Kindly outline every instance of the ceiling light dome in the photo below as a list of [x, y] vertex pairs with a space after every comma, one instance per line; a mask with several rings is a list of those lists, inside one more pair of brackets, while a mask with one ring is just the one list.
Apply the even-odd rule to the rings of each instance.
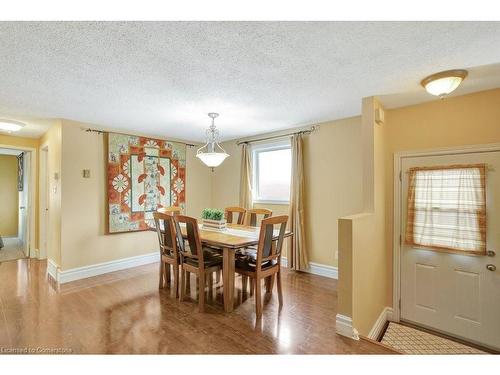
[[421, 81], [421, 85], [426, 89], [426, 91], [432, 95], [438, 96], [442, 98], [447, 95], [454, 91], [467, 76], [468, 72], [465, 70], [450, 70], [437, 73], [429, 76], [425, 78]]
[[22, 128], [26, 125], [20, 122], [9, 120], [4, 120], [0, 119], [0, 131], [4, 131], [9, 133], [18, 131], [22, 129]]
[[212, 123], [206, 133], [207, 137], [207, 141], [205, 145], [198, 149], [196, 155], [203, 163], [209, 167], [213, 168], [218, 166], [229, 156], [223, 148], [219, 145], [218, 141], [219, 137], [219, 133], [214, 124], [215, 118], [220, 115], [217, 113], [208, 113], [208, 117], [212, 118]]

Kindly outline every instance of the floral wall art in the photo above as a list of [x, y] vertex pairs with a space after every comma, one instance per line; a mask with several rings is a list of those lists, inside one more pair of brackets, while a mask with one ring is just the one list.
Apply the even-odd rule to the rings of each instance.
[[185, 207], [186, 145], [181, 143], [149, 138], [113, 133], [109, 133], [107, 142], [108, 148], [107, 173], [108, 211], [108, 233], [115, 233], [146, 230], [154, 226], [153, 214], [158, 208], [170, 206], [179, 206], [184, 211]]

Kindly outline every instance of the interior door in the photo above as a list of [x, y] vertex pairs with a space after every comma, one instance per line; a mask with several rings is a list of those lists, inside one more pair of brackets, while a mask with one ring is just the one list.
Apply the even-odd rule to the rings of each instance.
[[30, 160], [31, 154], [30, 152], [24, 152], [23, 159], [23, 190], [19, 192], [19, 224], [18, 226], [19, 230], [19, 234], [18, 234], [21, 247], [25, 255], [25, 256], [29, 256], [29, 215], [29, 190], [30, 186], [29, 175]]
[[406, 208], [408, 192], [408, 169], [412, 167], [420, 167], [459, 164], [473, 164], [484, 163], [488, 165], [486, 177], [487, 250], [492, 251], [489, 256], [468, 255], [440, 252], [418, 248], [401, 244], [401, 319], [446, 333], [450, 335], [496, 349], [500, 349], [500, 165], [500, 151], [489, 151], [447, 155], [412, 157], [402, 159], [402, 176], [401, 227], [403, 240], [406, 227]]

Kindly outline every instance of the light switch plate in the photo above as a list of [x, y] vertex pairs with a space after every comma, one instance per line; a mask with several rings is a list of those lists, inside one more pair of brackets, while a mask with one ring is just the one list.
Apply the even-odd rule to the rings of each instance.
[[90, 169], [84, 169], [83, 172], [83, 177], [86, 178], [90, 178]]

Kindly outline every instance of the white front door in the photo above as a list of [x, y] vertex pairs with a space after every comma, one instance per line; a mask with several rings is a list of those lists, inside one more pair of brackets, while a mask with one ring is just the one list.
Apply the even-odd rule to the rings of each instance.
[[450, 335], [496, 349], [500, 349], [500, 150], [488, 152], [476, 152], [448, 155], [409, 157], [402, 159], [402, 198], [401, 233], [403, 240], [406, 227], [406, 209], [408, 190], [408, 168], [457, 164], [472, 164], [485, 163], [489, 166], [486, 177], [487, 235], [487, 250], [495, 251], [497, 256], [478, 256], [439, 252], [401, 244], [401, 319], [446, 333]]

